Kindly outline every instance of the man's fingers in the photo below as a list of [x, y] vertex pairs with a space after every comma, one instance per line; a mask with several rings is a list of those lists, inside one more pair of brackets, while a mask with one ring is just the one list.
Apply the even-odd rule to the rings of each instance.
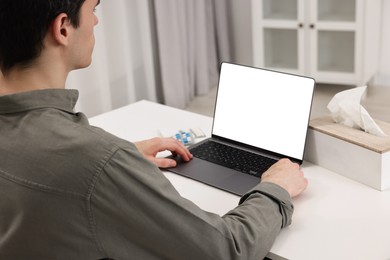
[[156, 165], [160, 168], [168, 168], [175, 167], [177, 165], [176, 161], [171, 159], [165, 158], [155, 158], [153, 161], [155, 164]]
[[181, 156], [183, 160], [188, 161], [193, 157], [189, 150], [184, 146], [184, 144], [177, 140], [172, 138], [169, 138], [165, 140], [167, 141], [166, 145], [166, 149], [170, 151], [175, 154], [177, 154]]

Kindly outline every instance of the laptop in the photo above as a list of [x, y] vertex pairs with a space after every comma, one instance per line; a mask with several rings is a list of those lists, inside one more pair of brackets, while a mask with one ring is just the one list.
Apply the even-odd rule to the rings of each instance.
[[215, 106], [211, 137], [189, 147], [194, 157], [190, 162], [185, 162], [178, 156], [172, 156], [177, 162], [177, 167], [167, 169], [175, 173], [241, 196], [258, 184], [262, 173], [278, 160], [282, 158], [288, 158], [297, 163], [302, 164], [306, 139], [315, 84], [315, 80], [309, 77], [224, 62], [220, 66], [220, 75]]

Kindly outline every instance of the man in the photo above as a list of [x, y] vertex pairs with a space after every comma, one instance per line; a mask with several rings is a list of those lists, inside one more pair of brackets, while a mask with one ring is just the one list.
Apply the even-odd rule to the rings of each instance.
[[188, 162], [193, 157], [184, 146], [172, 139], [156, 138], [132, 144], [90, 125], [84, 115], [73, 111], [78, 95], [77, 90], [64, 90], [65, 82], [69, 72], [89, 65], [94, 44], [93, 28], [99, 23], [94, 11], [100, 0], [0, 0], [0, 66], [2, 74], [0, 80], [0, 259], [98, 259], [103, 258], [126, 259], [261, 259], [266, 255], [280, 230], [291, 223], [293, 209], [291, 198], [301, 193], [307, 187], [307, 181], [297, 165], [284, 158], [274, 165], [263, 175], [261, 183], [242, 197], [238, 206], [222, 217], [203, 211], [189, 201], [181, 197], [157, 167], [175, 167], [174, 160], [154, 158], [159, 151], [167, 150], [179, 154]]

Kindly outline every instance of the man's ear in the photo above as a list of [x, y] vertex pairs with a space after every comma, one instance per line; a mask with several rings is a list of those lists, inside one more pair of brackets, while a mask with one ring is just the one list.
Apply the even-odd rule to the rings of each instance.
[[53, 39], [59, 44], [62, 45], [67, 45], [69, 41], [69, 36], [73, 29], [74, 29], [72, 25], [69, 21], [67, 14], [63, 13], [60, 13], [52, 22], [51, 27], [51, 31]]

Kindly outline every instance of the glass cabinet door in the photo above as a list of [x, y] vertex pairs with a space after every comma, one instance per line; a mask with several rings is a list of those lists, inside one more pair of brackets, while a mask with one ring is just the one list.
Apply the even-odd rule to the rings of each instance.
[[297, 70], [299, 65], [298, 64], [298, 31], [295, 29], [263, 28], [264, 54], [263, 53], [264, 62], [264, 66], [268, 68], [278, 68], [292, 70]]
[[355, 22], [356, 18], [356, 0], [317, 0], [317, 21], [328, 21], [349, 22]]
[[360, 0], [319, 0], [315, 1], [310, 1], [311, 6], [310, 39], [312, 52], [311, 61], [311, 75], [319, 79], [323, 76], [329, 79], [329, 73], [334, 74], [338, 81], [345, 79], [346, 82], [355, 77], [357, 68], [355, 59], [359, 47], [357, 39], [358, 35], [358, 25], [356, 21], [357, 15], [357, 6]]
[[298, 18], [298, 7], [297, 0], [264, 0], [263, 3], [262, 8], [263, 12], [263, 19], [278, 20], [297, 20]]
[[257, 8], [256, 13], [262, 17], [254, 17], [254, 30], [258, 30], [254, 35], [258, 35], [257, 42], [254, 38], [255, 49], [255, 65], [267, 68], [272, 69], [295, 73], [303, 73], [303, 31], [303, 0], [258, 0], [252, 8]]

